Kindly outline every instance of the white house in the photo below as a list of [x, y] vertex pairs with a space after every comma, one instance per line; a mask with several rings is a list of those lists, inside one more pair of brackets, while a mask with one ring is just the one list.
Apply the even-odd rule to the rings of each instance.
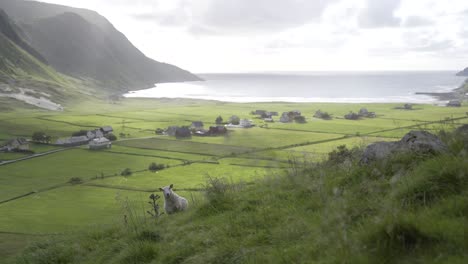
[[88, 147], [89, 145], [89, 149], [102, 149], [111, 148], [112, 143], [107, 139], [103, 137], [101, 138], [97, 138], [90, 141]]

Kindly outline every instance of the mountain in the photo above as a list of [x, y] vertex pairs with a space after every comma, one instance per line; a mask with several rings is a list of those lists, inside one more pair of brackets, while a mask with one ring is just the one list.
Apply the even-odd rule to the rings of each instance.
[[37, 78], [52, 81], [61, 81], [62, 79], [55, 70], [48, 66], [44, 58], [33, 48], [24, 41], [20, 36], [22, 33], [19, 29], [3, 10], [0, 9], [0, 57], [2, 58], [0, 61], [0, 81], [6, 82], [10, 82], [13, 80], [19, 80], [23, 78]]
[[92, 79], [97, 80], [100, 86], [116, 92], [149, 87], [155, 83], [193, 81], [201, 79], [189, 72], [172, 65], [156, 61], [147, 57], [140, 51], [104, 17], [93, 11], [52, 4], [20, 0], [0, 0], [0, 8], [5, 9], [6, 13], [15, 20], [25, 33], [25, 39], [53, 68], [62, 73], [81, 79]]
[[468, 67], [466, 68], [465, 69], [461, 71], [456, 74], [458, 76], [468, 76]]

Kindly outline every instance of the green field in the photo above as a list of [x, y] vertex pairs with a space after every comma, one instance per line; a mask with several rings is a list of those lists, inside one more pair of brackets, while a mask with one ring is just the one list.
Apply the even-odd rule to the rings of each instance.
[[[153, 100], [141, 99], [127, 99], [116, 104], [96, 105], [90, 102], [70, 107], [65, 112], [49, 112], [26, 109], [0, 113], [0, 140], [5, 141], [16, 136], [29, 137], [36, 131], [43, 131], [55, 138], [66, 137], [79, 130], [111, 125], [119, 139], [110, 150], [90, 151], [84, 147], [69, 149], [47, 155], [0, 166], [0, 231], [27, 235], [56, 233], [115, 223], [122, 220], [122, 197], [126, 197], [145, 207], [148, 194], [160, 187], [173, 183], [180, 192], [190, 197], [198, 197], [208, 177], [224, 177], [234, 182], [251, 182], [256, 179], [279, 174], [288, 168], [291, 160], [310, 162], [320, 160], [339, 145], [361, 146], [378, 141], [396, 140], [412, 129], [449, 130], [459, 125], [468, 123], [468, 106], [453, 108], [428, 105], [417, 105], [413, 111], [395, 110], [396, 104], [359, 104], [273, 103], [242, 104], [170, 99]], [[195, 137], [178, 141], [175, 137], [156, 135], [153, 130], [174, 125], [190, 125], [192, 121], [203, 121], [206, 127], [212, 125], [219, 114], [226, 120], [232, 115], [252, 119], [258, 126], [250, 129], [232, 129], [228, 136], [210, 137]], [[271, 122], [264, 128], [259, 127], [264, 122], [249, 113], [257, 108], [280, 112], [299, 109], [308, 121], [304, 124]], [[352, 110], [356, 112], [361, 106], [377, 113], [377, 117], [353, 121], [342, 119], [343, 115]], [[311, 117], [319, 109], [333, 114], [334, 120], [319, 120]], [[31, 149], [38, 153], [58, 149], [52, 146], [32, 144]], [[0, 160], [13, 160], [27, 155], [18, 153], [0, 153]], [[151, 162], [167, 165], [166, 169], [154, 173], [146, 170]], [[135, 173], [126, 177], [119, 175], [127, 167]], [[80, 178], [81, 182], [73, 185], [69, 183], [71, 178]]]

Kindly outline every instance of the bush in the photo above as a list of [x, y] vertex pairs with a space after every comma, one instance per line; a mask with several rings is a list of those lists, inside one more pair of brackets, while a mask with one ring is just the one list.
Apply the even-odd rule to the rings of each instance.
[[306, 118], [303, 116], [295, 116], [294, 119], [295, 122], [298, 123], [306, 123]]
[[130, 168], [128, 168], [124, 169], [121, 173], [121, 176], [131, 176], [133, 172], [132, 172]]
[[117, 138], [114, 134], [110, 133], [106, 135], [105, 134], [105, 138], [106, 138], [111, 141], [113, 141], [117, 140]]
[[167, 167], [163, 164], [157, 164], [154, 162], [153, 162], [149, 165], [148, 169], [149, 171], [154, 172], [165, 169]]
[[83, 183], [83, 180], [79, 177], [72, 177], [69, 181], [70, 184], [74, 185]]
[[350, 161], [357, 157], [359, 152], [359, 149], [355, 147], [353, 149], [349, 150], [346, 146], [347, 145], [340, 145], [336, 149], [329, 153], [328, 154], [328, 161], [331, 163], [335, 164], [339, 164], [345, 162], [346, 160], [350, 160]]
[[32, 140], [36, 142], [45, 143], [50, 143], [51, 139], [51, 136], [46, 135], [44, 132], [34, 132], [32, 136]]

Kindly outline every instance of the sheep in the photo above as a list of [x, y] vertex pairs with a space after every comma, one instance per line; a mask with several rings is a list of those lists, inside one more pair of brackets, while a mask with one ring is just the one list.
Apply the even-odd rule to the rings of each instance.
[[172, 190], [173, 186], [173, 184], [170, 185], [162, 188], [158, 188], [163, 192], [164, 198], [164, 207], [165, 211], [167, 214], [171, 214], [182, 211], [186, 210], [188, 206], [188, 202], [185, 198], [178, 195]]

